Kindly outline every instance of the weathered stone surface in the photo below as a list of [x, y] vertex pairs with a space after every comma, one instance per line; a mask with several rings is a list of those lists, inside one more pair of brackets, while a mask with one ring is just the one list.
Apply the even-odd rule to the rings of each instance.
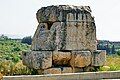
[[[63, 44], [65, 44], [65, 37], [67, 36], [65, 35], [65, 27], [67, 27], [65, 26], [66, 23], [65, 22], [54, 22], [53, 25], [51, 26], [51, 29], [50, 28], [51, 36], [50, 36], [50, 41], [51, 41], [52, 47], [54, 47], [54, 49], [56, 49], [56, 50], [61, 50], [64, 47]], [[55, 46], [55, 47], [54, 47]]]
[[71, 58], [71, 53], [69, 52], [62, 52], [54, 51], [53, 54], [53, 65], [57, 65], [58, 66], [59, 65], [64, 66], [65, 65], [69, 65], [69, 62]]
[[[91, 14], [91, 11], [89, 6], [77, 6], [63, 5], [59, 5], [57, 6], [51, 6], [43, 7], [37, 11], [36, 16], [39, 24], [35, 33], [33, 39], [30, 52], [24, 52], [22, 56], [23, 60], [23, 63], [29, 67], [32, 68], [39, 70], [39, 73], [42, 74], [48, 74], [61, 73], [72, 72], [70, 71], [76, 72], [80, 72], [83, 70], [82, 67], [93, 66], [102, 66], [105, 60], [105, 52], [103, 51], [95, 51], [97, 50], [96, 35], [96, 28], [94, 18]], [[65, 68], [70, 66], [72, 67], [72, 71], [71, 68]], [[54, 68], [56, 67], [61, 67], [59, 68]]]
[[92, 51], [97, 50], [96, 41], [96, 27], [94, 22], [94, 18], [91, 15], [91, 11], [89, 6], [74, 6], [64, 5], [60, 5], [58, 6], [52, 6], [44, 7], [39, 10], [38, 10], [37, 14], [37, 18], [39, 23], [38, 27], [33, 38], [32, 45], [32, 50], [67, 50], [88, 50]]
[[[96, 34], [95, 25], [92, 26], [90, 22], [89, 23], [83, 22], [85, 23], [81, 22], [79, 22], [75, 21], [77, 22], [73, 21], [75, 22], [67, 22], [66, 25], [66, 35], [67, 33], [66, 38], [66, 43], [64, 45], [65, 50], [88, 50], [92, 51], [97, 50], [96, 41]], [[86, 26], [87, 25], [89, 26]]]
[[105, 64], [106, 58], [106, 51], [104, 50], [98, 50], [94, 52], [93, 51], [92, 61], [92, 65], [95, 66], [103, 66]]
[[37, 69], [37, 71], [39, 75], [43, 75], [44, 74], [44, 70], [42, 69]]
[[51, 47], [50, 35], [51, 37], [50, 33], [51, 34], [49, 30], [48, 29], [48, 24], [46, 23], [40, 23], [38, 26], [36, 31], [34, 35], [31, 47], [31, 50], [38, 50], [36, 51], [41, 50], [54, 50], [53, 46], [54, 48], [54, 45]]
[[44, 70], [44, 72], [42, 73], [47, 74], [61, 74], [61, 68], [52, 68]]
[[[91, 13], [90, 15], [91, 10], [89, 6], [76, 6], [70, 5], [72, 6], [68, 5], [59, 5], [57, 6], [51, 6], [43, 7], [37, 11], [36, 15], [37, 17], [38, 22], [40, 23], [43, 22], [41, 23], [46, 22], [58, 22], [58, 21], [62, 22], [66, 21], [81, 20], [83, 18], [84, 20], [85, 17], [84, 16], [88, 15], [87, 16], [89, 17], [89, 14], [91, 18]], [[86, 14], [87, 15], [84, 15], [85, 12]]]
[[72, 59], [70, 60], [70, 64], [73, 68], [76, 67], [83, 67], [87, 66], [91, 64], [91, 60], [92, 56], [90, 51], [72, 51]]
[[73, 71], [71, 67], [62, 67], [61, 69], [61, 73], [73, 73]]
[[24, 65], [28, 66], [29, 68], [33, 68], [32, 63], [32, 58], [31, 51], [23, 51], [21, 57], [22, 57], [22, 61]]
[[73, 68], [73, 73], [78, 73], [83, 72], [83, 69], [81, 68]]
[[23, 64], [24, 64], [31, 68], [38, 69], [46, 69], [52, 66], [52, 52], [50, 51], [30, 51], [32, 52], [24, 53], [22, 54]]
[[41, 75], [42, 74], [55, 74], [68, 73], [73, 73], [73, 71], [71, 67], [62, 67], [58, 68], [60, 67], [56, 68], [55, 67], [53, 68], [54, 67], [50, 68], [43, 70], [44, 69], [40, 69], [36, 70], [39, 72], [37, 73]]

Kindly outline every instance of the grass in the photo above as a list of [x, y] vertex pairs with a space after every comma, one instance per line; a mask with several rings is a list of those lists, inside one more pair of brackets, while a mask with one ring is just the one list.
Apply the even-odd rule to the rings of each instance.
[[107, 55], [105, 66], [101, 67], [100, 70], [101, 71], [113, 71], [120, 70], [120, 56], [116, 55]]

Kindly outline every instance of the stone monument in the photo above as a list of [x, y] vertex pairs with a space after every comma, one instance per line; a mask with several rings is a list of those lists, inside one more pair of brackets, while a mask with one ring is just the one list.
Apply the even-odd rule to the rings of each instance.
[[85, 71], [87, 71], [98, 70], [96, 69], [100, 67], [98, 66], [103, 66], [105, 61], [106, 53], [107, 52], [103, 51], [97, 50], [96, 33], [96, 28], [94, 18], [91, 14], [91, 10], [89, 6], [83, 6], [63, 5], [55, 5], [57, 6], [52, 5], [52, 6], [43, 7], [37, 11], [36, 16], [37, 19], [39, 24], [35, 33], [33, 37], [33, 39], [31, 47], [31, 51], [23, 52], [22, 56], [23, 62], [23, 64], [29, 67], [29, 68], [33, 68], [37, 70], [39, 74], [52, 74], [71, 73], [75, 73]]

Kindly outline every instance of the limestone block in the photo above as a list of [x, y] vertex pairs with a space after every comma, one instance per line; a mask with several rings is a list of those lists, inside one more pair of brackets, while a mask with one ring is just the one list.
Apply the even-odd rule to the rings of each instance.
[[58, 67], [54, 68], [49, 68], [44, 70], [42, 69], [36, 70], [39, 72], [37, 73], [41, 75], [42, 74], [55, 74], [68, 73], [72, 73], [73, 71], [71, 67], [64, 67], [56, 68]]
[[61, 74], [61, 68], [48, 68], [50, 69], [46, 69], [42, 72], [45, 74]]
[[69, 62], [71, 58], [71, 53], [70, 52], [66, 52], [54, 51], [53, 54], [53, 65], [59, 65], [64, 66], [65, 65], [69, 65]]
[[[55, 45], [51, 45], [50, 38], [50, 31], [48, 29], [48, 24], [46, 23], [40, 23], [38, 26], [36, 31], [34, 35], [31, 47], [31, 50], [38, 50], [36, 51], [41, 50], [54, 50], [53, 47]], [[51, 48], [51, 46], [52, 46], [52, 47]]]
[[43, 7], [37, 11], [36, 16], [39, 23], [48, 22], [57, 22], [72, 21], [79, 20], [79, 14], [82, 14], [91, 13], [90, 7], [88, 6], [80, 6], [66, 5], [58, 5], [56, 6], [51, 6]]
[[73, 67], [83, 67], [87, 66], [91, 64], [91, 56], [92, 58], [91, 53], [90, 51], [72, 51], [72, 59], [70, 61], [70, 65]]
[[92, 64], [94, 66], [103, 66], [105, 64], [106, 58], [106, 51], [104, 50], [98, 50], [94, 52], [93, 51]]
[[[55, 50], [55, 49], [59, 50], [63, 49], [65, 43], [66, 31], [65, 33], [66, 30], [65, 29], [66, 25], [65, 27], [65, 22], [57, 22], [53, 23], [50, 27], [49, 25], [50, 29], [49, 30], [47, 29], [48, 25], [47, 23], [40, 23], [34, 35], [31, 47], [32, 50]], [[44, 29], [43, 27], [44, 25]]]
[[[88, 24], [88, 22], [84, 23], [75, 21], [73, 22], [55, 22], [51, 25], [50, 30], [48, 30], [45, 28], [49, 26], [48, 25], [47, 23], [43, 23], [39, 24], [38, 29], [37, 29], [35, 34], [33, 38], [32, 45], [32, 50], [56, 50], [54, 49], [59, 50], [88, 50], [92, 51], [97, 50], [96, 37], [96, 32], [95, 25], [93, 23], [89, 22]], [[43, 26], [44, 24], [44, 28], [43, 30]], [[42, 27], [42, 32], [41, 30]]]
[[33, 68], [32, 63], [32, 58], [31, 51], [22, 51], [22, 56], [21, 54], [22, 59], [22, 63], [28, 67], [31, 68]]
[[61, 73], [73, 73], [73, 71], [71, 67], [62, 67], [61, 69]]
[[[90, 23], [84, 23], [75, 21], [73, 22], [67, 22], [66, 21], [65, 26], [61, 27], [65, 29], [59, 34], [63, 33], [62, 34], [64, 35], [59, 35], [61, 36], [65, 35], [64, 36], [62, 39], [61, 37], [59, 38], [60, 40], [59, 45], [61, 46], [57, 48], [60, 50], [88, 50], [92, 51], [97, 50], [97, 46], [95, 45], [97, 45], [96, 40], [96, 30], [94, 26], [91, 26], [92, 23], [88, 22]], [[87, 25], [89, 26], [86, 26]]]
[[77, 43], [77, 27], [75, 26], [76, 24], [76, 22], [67, 22], [66, 25], [66, 35], [67, 33], [66, 38], [66, 44], [63, 46], [65, 46], [65, 50], [78, 50]]
[[76, 73], [83, 72], [83, 69], [81, 68], [76, 68], [78, 67], [74, 68], [73, 69], [73, 73]]
[[50, 51], [34, 51], [32, 52], [33, 56], [33, 68], [36, 69], [46, 69], [52, 66], [52, 52]]
[[65, 22], [54, 22], [53, 25], [52, 25], [50, 30], [51, 34], [50, 38], [51, 44], [54, 44], [56, 50], [60, 50], [63, 49], [64, 45], [63, 47], [65, 40], [66, 34], [65, 33], [65, 29], [66, 25], [65, 27]]
[[42, 69], [37, 69], [37, 71], [39, 75], [43, 75], [44, 74], [44, 70]]
[[30, 68], [39, 69], [46, 69], [52, 66], [52, 52], [50, 51], [32, 51], [28, 53], [24, 53], [22, 57], [23, 61], [23, 64], [27, 65], [25, 66], [30, 66]]

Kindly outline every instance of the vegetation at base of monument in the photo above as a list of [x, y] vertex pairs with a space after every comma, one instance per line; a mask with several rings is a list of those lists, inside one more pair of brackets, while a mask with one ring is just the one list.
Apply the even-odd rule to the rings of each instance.
[[120, 56], [115, 54], [113, 55], [107, 55], [105, 66], [101, 67], [100, 66], [100, 71], [113, 71], [120, 70]]
[[30, 69], [22, 64], [21, 57], [21, 55], [22, 51], [27, 50], [31, 49], [30, 48], [30, 45], [21, 43], [21, 40], [19, 39], [11, 39], [6, 36], [2, 35], [1, 37], [0, 35], [0, 73], [2, 73], [4, 75], [18, 75], [31, 74], [35, 74], [35, 70], [31, 69]]

